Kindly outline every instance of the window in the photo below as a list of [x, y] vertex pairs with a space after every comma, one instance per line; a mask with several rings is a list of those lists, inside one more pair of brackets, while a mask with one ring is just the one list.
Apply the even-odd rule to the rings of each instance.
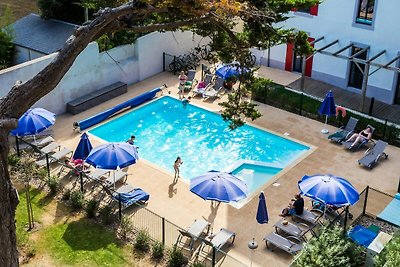
[[372, 23], [374, 15], [375, 0], [357, 0], [359, 1], [358, 10], [356, 18], [356, 22], [359, 23], [368, 25], [372, 25]]
[[[349, 86], [356, 88], [361, 89], [363, 80], [363, 74], [359, 68], [360, 67], [363, 71], [365, 67], [365, 64], [358, 63], [358, 67], [355, 62], [351, 61], [349, 76], [348, 85]], [[367, 57], [367, 50], [362, 53], [356, 56], [356, 58], [365, 60]], [[356, 54], [362, 50], [362, 48], [356, 47], [352, 47], [352, 55]]]

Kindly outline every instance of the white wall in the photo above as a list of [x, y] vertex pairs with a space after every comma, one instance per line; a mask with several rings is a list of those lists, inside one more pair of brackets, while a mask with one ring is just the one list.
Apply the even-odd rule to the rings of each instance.
[[[371, 57], [383, 50], [387, 52], [373, 62], [384, 64], [395, 58], [400, 50], [400, 24], [398, 21], [400, 4], [400, 0], [376, 0], [374, 21], [372, 27], [364, 26], [355, 23], [355, 19], [358, 0], [324, 0], [319, 6], [317, 16], [313, 16], [299, 12], [290, 12], [291, 18], [285, 22], [278, 25], [287, 28], [296, 28], [305, 31], [313, 38], [326, 37], [315, 45], [317, 49], [326, 45], [335, 40], [339, 40], [339, 43], [326, 50], [332, 52], [336, 51], [352, 42], [371, 46], [367, 56]], [[313, 63], [313, 72], [312, 77], [324, 79], [328, 82], [344, 88], [347, 86], [348, 61], [331, 56], [323, 55], [318, 53], [314, 56]], [[395, 73], [387, 70], [379, 70], [369, 78], [369, 83], [368, 94], [386, 102], [391, 102]], [[273, 48], [271, 51], [271, 59], [275, 59], [279, 61], [281, 65], [285, 63], [286, 50]], [[340, 55], [348, 55], [350, 48], [344, 52]]]
[[45, 56], [46, 54], [35, 51], [16, 45], [15, 48], [15, 54], [13, 60], [13, 64], [15, 65], [19, 64], [38, 58]]
[[[66, 103], [81, 96], [89, 93], [116, 82], [120, 81], [130, 84], [143, 80], [162, 71], [162, 52], [178, 55], [184, 53], [197, 46], [199, 42], [206, 43], [207, 39], [202, 39], [198, 36], [193, 36], [192, 32], [172, 32], [160, 33], [156, 32], [139, 38], [135, 44], [118, 47], [105, 52], [99, 53], [98, 46], [95, 42], [90, 43], [86, 49], [79, 55], [73, 65], [53, 91], [36, 103], [35, 106], [45, 108], [57, 114], [60, 114], [66, 111]], [[0, 97], [5, 96], [17, 80], [26, 81], [34, 76], [48, 64], [56, 55], [56, 53], [51, 55], [46, 56], [0, 71]]]

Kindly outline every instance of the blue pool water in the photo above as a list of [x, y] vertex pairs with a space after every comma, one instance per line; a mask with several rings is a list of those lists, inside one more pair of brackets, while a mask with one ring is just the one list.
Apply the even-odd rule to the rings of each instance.
[[165, 96], [112, 120], [89, 131], [92, 134], [108, 142], [124, 142], [133, 134], [137, 137], [135, 143], [139, 148], [140, 157], [149, 161], [173, 174], [173, 164], [177, 156], [181, 156], [183, 163], [181, 167], [181, 176], [187, 179], [197, 176], [209, 170], [223, 170], [237, 161], [243, 159], [272, 163], [278, 166], [285, 167], [309, 149], [308, 147], [257, 128], [247, 125], [231, 131], [220, 115], [189, 104], [185, 109], [180, 101], [169, 96]]
[[249, 192], [259, 191], [262, 186], [267, 182], [274, 176], [282, 170], [282, 168], [273, 167], [267, 166], [261, 166], [252, 164], [248, 164], [244, 163], [232, 171], [233, 174], [238, 177], [245, 181], [249, 189]]

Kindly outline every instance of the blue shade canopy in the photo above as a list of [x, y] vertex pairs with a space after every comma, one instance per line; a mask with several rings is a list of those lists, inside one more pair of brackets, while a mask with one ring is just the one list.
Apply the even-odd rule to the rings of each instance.
[[326, 95], [318, 111], [319, 114], [323, 115], [332, 116], [336, 115], [336, 108], [332, 91], [329, 91]]
[[55, 114], [48, 111], [42, 108], [33, 108], [35, 109], [30, 109], [22, 115], [18, 121], [18, 127], [10, 132], [15, 136], [21, 136], [34, 135], [52, 126], [55, 122]]
[[202, 175], [191, 179], [190, 184], [190, 191], [197, 195], [206, 200], [213, 200], [217, 201], [224, 202], [238, 201], [247, 197], [248, 192], [248, 188], [244, 181], [238, 178], [230, 173], [222, 172], [212, 170]]
[[352, 205], [359, 200], [359, 194], [352, 184], [345, 179], [328, 174], [329, 175], [321, 175], [317, 174], [319, 175], [307, 176], [306, 174], [298, 184], [298, 186], [302, 194], [316, 200], [322, 201], [323, 203], [338, 206], [348, 205], [348, 204]]
[[256, 219], [259, 224], [263, 224], [268, 223], [269, 217], [268, 219], [268, 214], [266, 204], [265, 196], [263, 191], [262, 191], [259, 196], [259, 200], [257, 212]]
[[126, 167], [135, 163], [139, 158], [137, 150], [135, 146], [124, 143], [108, 143], [92, 149], [90, 153], [86, 159], [86, 162], [96, 168], [116, 170], [117, 169]]
[[[242, 72], [241, 68], [240, 68], [235, 64], [223, 64], [218, 66], [215, 72], [216, 75], [224, 79], [226, 79], [233, 76], [239, 76]], [[248, 72], [248, 69], [244, 69], [244, 72]]]
[[75, 150], [73, 157], [73, 159], [86, 159], [89, 154], [93, 148], [91, 143], [86, 133], [83, 133], [81, 136], [80, 140], [76, 149]]

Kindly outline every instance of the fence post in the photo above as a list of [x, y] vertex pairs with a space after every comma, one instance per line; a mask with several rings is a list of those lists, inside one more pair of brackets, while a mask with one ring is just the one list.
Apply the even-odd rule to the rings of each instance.
[[165, 68], [165, 57], [166, 55], [164, 51], [163, 53], [163, 71], [164, 73], [166, 69]]
[[268, 103], [267, 102], [267, 85], [265, 85], [264, 88], [264, 104]]
[[372, 115], [373, 108], [375, 99], [376, 98], [372, 97], [371, 100], [368, 114], [371, 115]]
[[399, 177], [399, 181], [397, 193], [400, 193], [400, 179]]
[[300, 101], [299, 114], [301, 117], [302, 111], [303, 99], [303, 95], [305, 94], [301, 93], [300, 97]]
[[162, 243], [165, 247], [165, 219], [166, 218], [162, 217]]
[[83, 193], [84, 192], [83, 183], [83, 175], [81, 171], [80, 173], [80, 178], [81, 192]]
[[386, 133], [387, 125], [388, 120], [386, 118], [385, 121], [383, 133], [383, 137], [382, 138], [384, 142], [386, 138], [385, 137]]
[[118, 193], [118, 197], [119, 207], [119, 219], [121, 222], [122, 216], [122, 208], [121, 197], [120, 193]]
[[216, 265], [216, 249], [213, 245], [212, 252], [212, 267], [215, 267]]
[[17, 156], [20, 157], [19, 141], [18, 137], [19, 136], [15, 136], [16, 140], [16, 144]]
[[46, 153], [45, 157], [46, 155], [46, 165], [47, 169], [48, 177], [50, 177], [50, 170], [49, 161], [49, 157], [47, 153]]
[[201, 81], [205, 80], [204, 79], [204, 65], [202, 62], [201, 67]]
[[345, 211], [344, 226], [344, 232], [346, 232], [347, 222], [347, 220], [349, 212], [349, 205], [347, 205]]
[[363, 212], [362, 215], [366, 215], [365, 214], [367, 203], [369, 188], [369, 186], [366, 187], [365, 196], [363, 208]]

